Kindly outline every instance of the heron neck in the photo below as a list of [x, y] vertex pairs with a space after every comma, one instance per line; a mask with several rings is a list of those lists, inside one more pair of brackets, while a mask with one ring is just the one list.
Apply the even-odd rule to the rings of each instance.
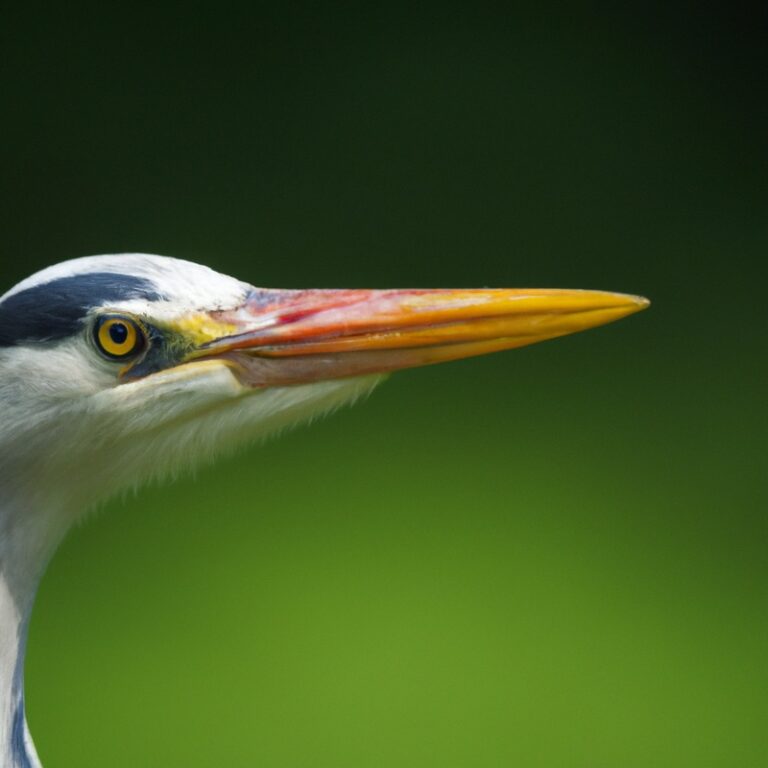
[[27, 727], [24, 705], [24, 662], [29, 622], [39, 581], [58, 540], [52, 536], [48, 512], [34, 509], [8, 494], [3, 487], [0, 491], [5, 498], [0, 499], [0, 768], [39, 768], [40, 764]]
[[24, 707], [24, 683], [23, 679], [24, 661], [29, 615], [18, 606], [5, 579], [0, 576], [0, 764], [4, 768], [30, 768], [40, 765], [27, 726]]

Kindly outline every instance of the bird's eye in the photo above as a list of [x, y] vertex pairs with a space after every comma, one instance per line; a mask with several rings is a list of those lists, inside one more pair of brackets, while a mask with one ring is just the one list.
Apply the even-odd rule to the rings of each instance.
[[108, 316], [101, 316], [97, 321], [94, 330], [95, 341], [98, 348], [106, 357], [115, 360], [121, 360], [135, 356], [143, 350], [146, 344], [146, 337], [144, 331], [135, 320], [122, 316]]

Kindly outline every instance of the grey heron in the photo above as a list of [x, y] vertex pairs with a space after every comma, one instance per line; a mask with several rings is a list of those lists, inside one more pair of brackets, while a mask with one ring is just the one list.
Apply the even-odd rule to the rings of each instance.
[[145, 253], [85, 257], [54, 265], [19, 283], [0, 298], [0, 686], [0, 765], [4, 768], [33, 768], [39, 764], [24, 715], [23, 671], [26, 637], [36, 589], [49, 559], [70, 525], [88, 508], [117, 491], [195, 465], [261, 435], [351, 401], [370, 390], [390, 371], [518, 347], [607, 323], [642, 309], [649, 303], [641, 297], [598, 291], [532, 289], [264, 290], [190, 262]]

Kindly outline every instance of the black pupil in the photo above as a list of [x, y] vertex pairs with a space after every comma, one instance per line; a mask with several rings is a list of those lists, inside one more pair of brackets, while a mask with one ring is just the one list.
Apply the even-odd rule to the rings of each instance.
[[109, 329], [109, 334], [112, 341], [116, 344], [121, 346], [128, 340], [128, 329], [126, 325], [122, 323], [113, 323]]

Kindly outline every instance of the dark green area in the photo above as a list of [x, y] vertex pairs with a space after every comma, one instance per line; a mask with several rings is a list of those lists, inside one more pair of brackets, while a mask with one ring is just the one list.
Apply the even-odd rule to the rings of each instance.
[[127, 499], [69, 536], [43, 583], [31, 630], [27, 691], [31, 727], [46, 767], [252, 765], [301, 768], [757, 766], [768, 764], [768, 487], [765, 480], [768, 191], [765, 17], [740, 16], [735, 4], [712, 11], [562, 9], [550, 12], [450, 4], [211, 6], [191, 3], [173, 10], [116, 4], [77, 13], [72, 7], [5, 10], [0, 36], [2, 97], [1, 290], [46, 264], [88, 253], [143, 250], [190, 258], [264, 286], [560, 286], [644, 293], [655, 302], [648, 312], [603, 329], [515, 352], [396, 375], [370, 401], [177, 482]]

